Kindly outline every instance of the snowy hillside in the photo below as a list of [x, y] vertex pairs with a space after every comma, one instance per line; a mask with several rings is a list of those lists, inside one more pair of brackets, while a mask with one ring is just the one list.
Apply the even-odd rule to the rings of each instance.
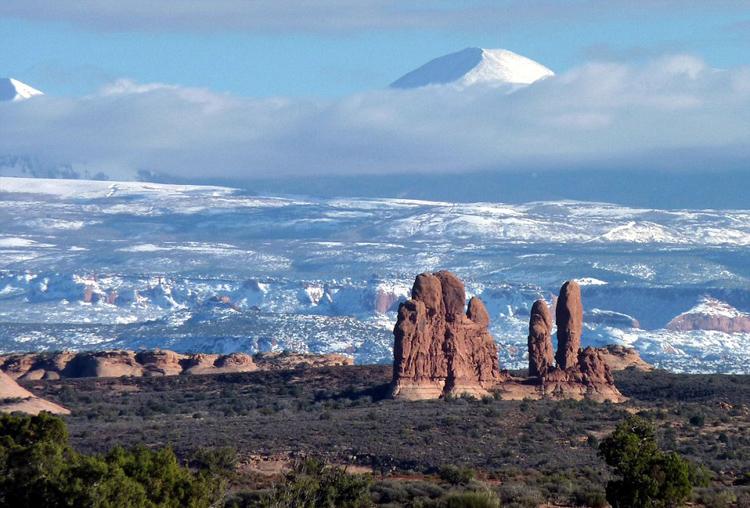
[[537, 81], [555, 75], [552, 71], [539, 63], [525, 57], [504, 49], [467, 48], [461, 51], [437, 58], [408, 73], [391, 84], [392, 88], [413, 88], [425, 86], [450, 84], [461, 88], [472, 85], [505, 86], [517, 86], [528, 85]]
[[584, 344], [622, 343], [637, 347], [647, 361], [675, 370], [746, 371], [750, 361], [750, 332], [728, 333], [715, 329], [667, 330], [669, 321], [711, 297], [732, 307], [741, 317], [750, 311], [750, 211], [676, 210], [637, 209], [601, 203], [543, 202], [514, 205], [499, 203], [456, 203], [390, 199], [320, 199], [256, 196], [232, 188], [123, 182], [0, 178], [0, 351], [71, 348], [162, 347], [184, 351], [257, 351], [289, 349], [313, 352], [345, 352], [360, 362], [390, 361], [393, 329], [398, 303], [406, 299], [415, 274], [441, 268], [451, 269], [466, 281], [469, 294], [481, 296], [489, 308], [504, 367], [523, 366], [530, 305], [539, 297], [550, 299], [565, 279], [576, 278], [582, 282], [587, 325]]
[[12, 78], [0, 78], [0, 102], [5, 101], [19, 101], [28, 99], [34, 96], [43, 95], [42, 92], [24, 83]]

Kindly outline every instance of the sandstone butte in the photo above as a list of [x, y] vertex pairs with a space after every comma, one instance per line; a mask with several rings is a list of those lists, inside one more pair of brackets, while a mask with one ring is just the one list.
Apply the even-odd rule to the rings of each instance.
[[617, 390], [606, 357], [620, 359], [620, 365], [639, 365], [626, 350], [615, 349], [610, 352], [590, 348], [580, 349], [583, 326], [583, 311], [579, 285], [573, 280], [562, 285], [555, 312], [559, 347], [555, 355], [552, 346], [552, 317], [546, 302], [539, 299], [532, 307], [528, 335], [529, 377], [519, 378], [499, 369], [497, 347], [488, 329], [490, 320], [486, 308], [477, 297], [472, 298], [464, 311], [466, 297], [463, 283], [449, 271], [417, 275], [412, 291], [412, 297], [400, 306], [394, 332], [395, 336], [392, 393], [393, 397], [411, 400], [467, 395], [477, 397], [498, 393], [503, 399], [580, 399], [587, 398], [599, 401], [623, 402], [626, 398]]
[[16, 381], [6, 374], [0, 371], [0, 412], [21, 412], [31, 414], [37, 414], [42, 411], [46, 411], [55, 414], [70, 414], [69, 410], [57, 404], [38, 397], [24, 388], [18, 385]]
[[305, 367], [327, 367], [353, 364], [352, 358], [343, 355], [333, 354], [320, 355], [287, 353], [264, 353], [254, 356], [243, 353], [234, 353], [226, 355], [212, 354], [181, 354], [168, 350], [151, 350], [145, 351], [115, 350], [94, 352], [23, 353], [0, 356], [0, 371], [14, 380], [54, 380], [64, 378], [99, 377], [122, 377], [163, 376], [189, 374], [208, 374], [295, 369]]

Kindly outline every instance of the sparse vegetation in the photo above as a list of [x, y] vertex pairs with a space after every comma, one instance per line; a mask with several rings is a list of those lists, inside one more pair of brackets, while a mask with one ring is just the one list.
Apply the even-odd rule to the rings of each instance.
[[130, 507], [135, 508], [170, 507], [208, 507], [222, 496], [222, 482], [216, 477], [204, 471], [195, 473], [180, 465], [174, 453], [168, 447], [152, 451], [142, 446], [131, 450], [115, 447], [108, 454], [88, 456], [78, 453], [69, 444], [66, 426], [60, 418], [43, 413], [37, 416], [0, 415], [0, 506], [17, 507]]
[[675, 452], [663, 452], [656, 442], [655, 429], [649, 422], [637, 416], [631, 416], [617, 426], [614, 432], [603, 441], [599, 448], [601, 455], [614, 470], [617, 477], [607, 483], [606, 496], [613, 508], [658, 508], [679, 506], [691, 497], [693, 485], [692, 465]]
[[[370, 472], [369, 498], [375, 505], [439, 507], [463, 493], [493, 492], [502, 507], [537, 507], [541, 504], [604, 507], [606, 484], [616, 477], [598, 454], [597, 447], [633, 412], [653, 427], [654, 440], [665, 454], [674, 452], [705, 469], [691, 470], [692, 480], [711, 478], [708, 486], [695, 489], [694, 501], [706, 506], [750, 506], [750, 417], [750, 376], [693, 376], [654, 372], [623, 371], [616, 374], [618, 386], [632, 401], [621, 405], [576, 401], [514, 401], [491, 398], [406, 402], [387, 399], [390, 369], [381, 365], [159, 378], [75, 379], [24, 382], [24, 386], [40, 396], [62, 403], [74, 411], [66, 420], [73, 447], [81, 453], [105, 456], [117, 444], [128, 449], [139, 444], [152, 448], [172, 447], [181, 462], [230, 483], [232, 506], [255, 506], [286, 477], [249, 472], [245, 464], [250, 460], [272, 459], [294, 464], [313, 455], [330, 467], [335, 463], [351, 475], [351, 466]], [[703, 416], [702, 426], [689, 423], [695, 414]]]
[[275, 508], [289, 507], [300, 508], [364, 508], [372, 505], [370, 490], [371, 481], [368, 476], [348, 474], [342, 467], [331, 466], [320, 460], [312, 458], [307, 458], [296, 463], [290, 472], [286, 474], [281, 482], [274, 486], [270, 493], [260, 497], [256, 504], [260, 507]]

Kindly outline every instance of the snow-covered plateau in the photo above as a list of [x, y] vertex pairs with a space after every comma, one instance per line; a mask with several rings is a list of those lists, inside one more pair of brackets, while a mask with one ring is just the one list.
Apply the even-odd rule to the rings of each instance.
[[711, 372], [750, 372], [750, 334], [736, 321], [750, 314], [750, 210], [673, 210], [637, 209], [603, 203], [563, 201], [522, 204], [429, 202], [398, 199], [316, 199], [290, 196], [264, 197], [232, 188], [125, 182], [0, 178], [0, 352], [41, 350], [161, 347], [188, 352], [215, 352], [284, 350], [347, 353], [360, 363], [391, 361], [392, 330], [399, 302], [407, 298], [414, 275], [427, 270], [451, 269], [465, 281], [470, 295], [479, 295], [489, 308], [503, 368], [524, 366], [529, 308], [537, 297], [551, 298], [565, 279], [581, 280], [586, 324], [584, 344], [618, 343], [636, 347], [647, 361], [674, 371]]

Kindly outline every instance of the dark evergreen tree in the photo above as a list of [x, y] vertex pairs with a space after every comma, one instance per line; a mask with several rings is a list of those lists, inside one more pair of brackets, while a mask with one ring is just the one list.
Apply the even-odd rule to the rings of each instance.
[[676, 453], [666, 453], [660, 449], [656, 440], [653, 426], [647, 421], [637, 416], [631, 416], [619, 424], [613, 433], [602, 441], [599, 447], [600, 456], [612, 467], [617, 478], [608, 482], [606, 489], [607, 500], [615, 508], [659, 508], [680, 506], [691, 496], [693, 484], [692, 479], [691, 464]]

